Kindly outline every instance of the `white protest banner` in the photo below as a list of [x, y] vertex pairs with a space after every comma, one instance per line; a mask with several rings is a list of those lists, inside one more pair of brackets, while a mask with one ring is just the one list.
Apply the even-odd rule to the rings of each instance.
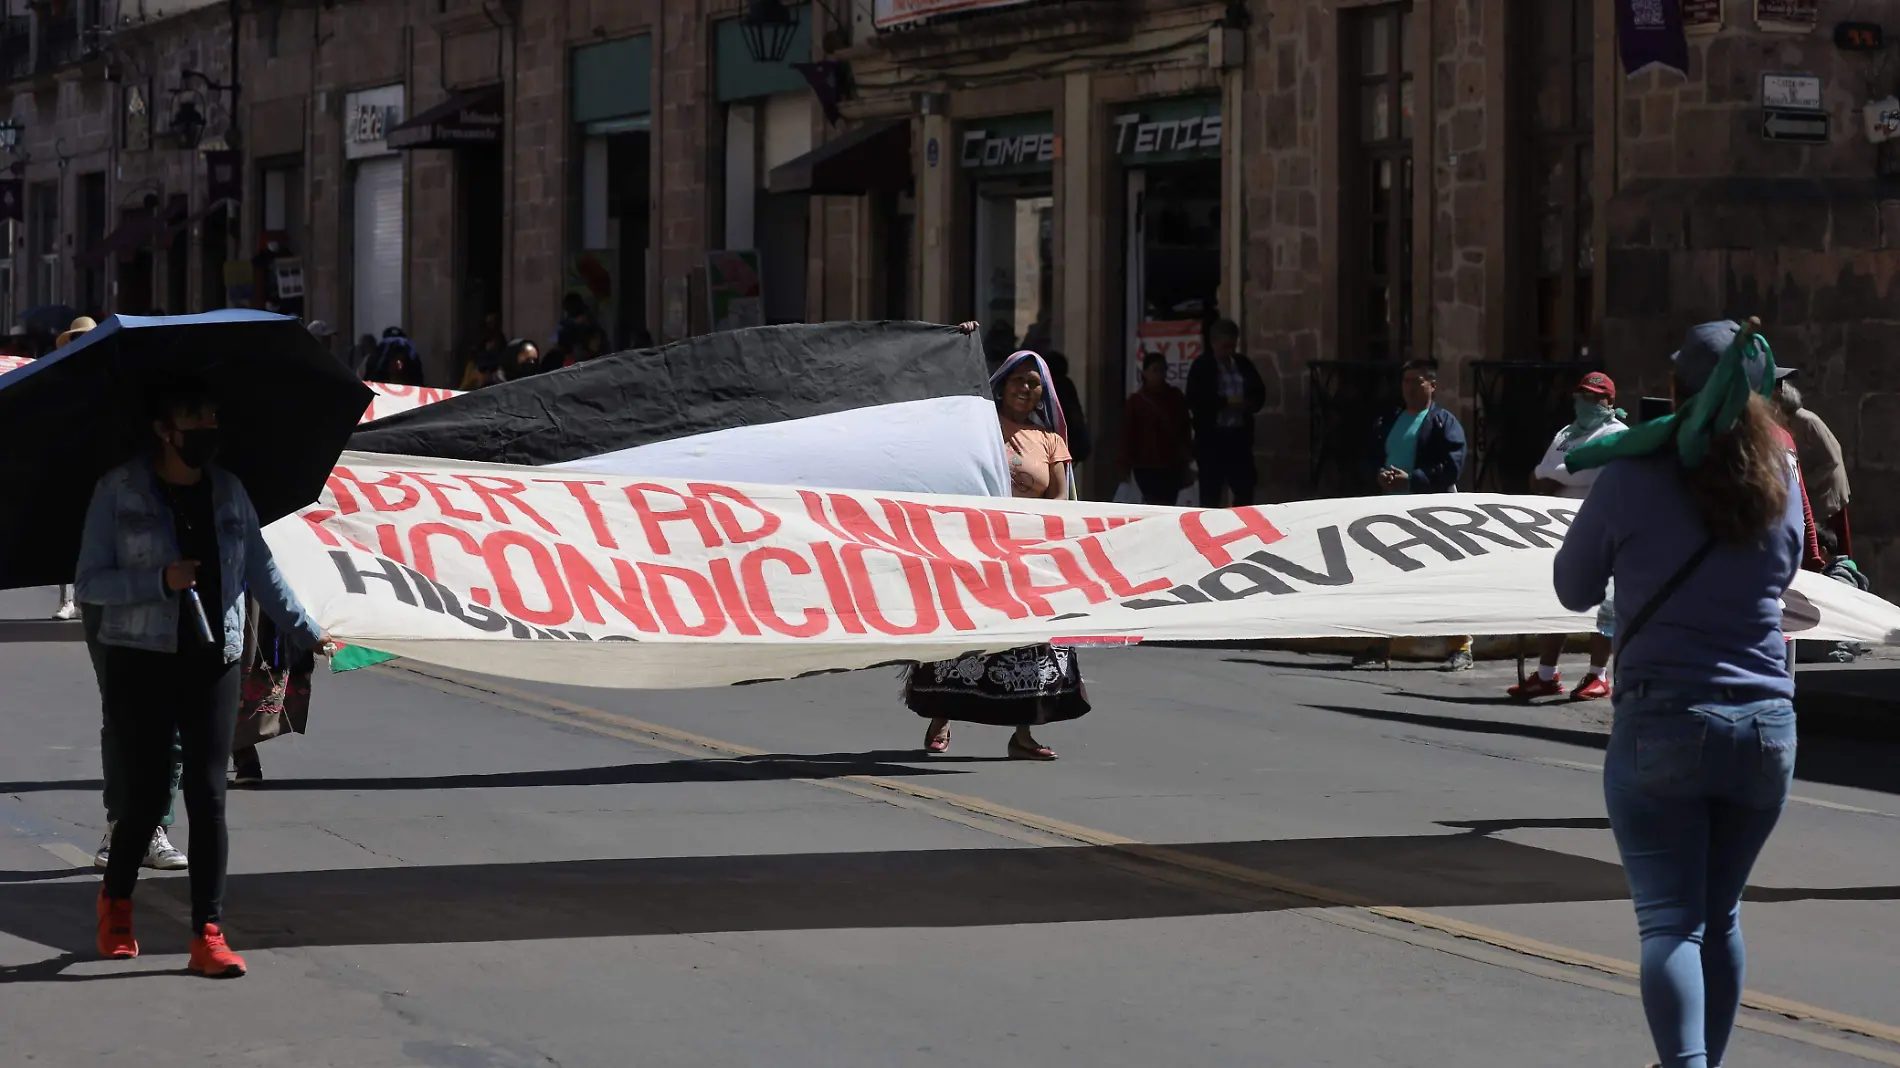
[[360, 421], [364, 423], [445, 400], [460, 395], [460, 391], [438, 388], [374, 382], [364, 382], [377, 395], [364, 413]]
[[[1138, 641], [1588, 632], [1594, 617], [1564, 611], [1550, 591], [1550, 564], [1577, 501], [1484, 494], [1338, 499], [1222, 511], [755, 486], [345, 453], [319, 502], [266, 531], [281, 569], [322, 626], [342, 641], [424, 662], [507, 677], [608, 687], [659, 688], [719, 685], [1012, 648], [1037, 642], [1125, 644]], [[1900, 633], [1900, 608], [1840, 583], [1804, 572], [1789, 595], [1788, 630], [1803, 637], [1880, 642]]]
[[0, 356], [0, 374], [4, 374], [34, 362], [33, 358], [14, 356]]
[[1197, 321], [1183, 320], [1179, 321], [1145, 321], [1136, 326], [1135, 352], [1130, 364], [1127, 391], [1131, 393], [1141, 388], [1141, 373], [1146, 360], [1151, 353], [1160, 353], [1168, 359], [1168, 383], [1185, 390], [1190, 365], [1201, 353], [1203, 345], [1202, 325]]

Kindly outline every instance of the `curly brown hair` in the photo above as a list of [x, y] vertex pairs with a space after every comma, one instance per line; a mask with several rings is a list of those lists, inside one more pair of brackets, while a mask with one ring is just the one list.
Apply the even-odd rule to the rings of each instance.
[[1739, 546], [1755, 545], [1785, 515], [1790, 495], [1788, 451], [1767, 400], [1753, 395], [1733, 427], [1715, 436], [1701, 465], [1684, 470], [1685, 484], [1706, 529], [1720, 543]]

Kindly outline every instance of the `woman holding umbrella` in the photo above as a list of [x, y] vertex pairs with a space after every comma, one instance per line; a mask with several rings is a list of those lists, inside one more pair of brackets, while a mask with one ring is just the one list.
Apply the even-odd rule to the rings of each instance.
[[132, 790], [128, 811], [114, 829], [114, 841], [98, 905], [97, 947], [103, 957], [136, 957], [131, 900], [141, 853], [169, 798], [170, 747], [174, 729], [181, 739], [185, 769], [182, 785], [196, 861], [190, 868], [192, 915], [191, 970], [213, 978], [244, 975], [244, 961], [229, 949], [220, 927], [228, 844], [224, 820], [225, 773], [238, 706], [245, 585], [278, 624], [328, 653], [330, 644], [283, 581], [261, 534], [258, 516], [241, 480], [212, 464], [219, 442], [218, 408], [203, 383], [183, 380], [152, 390], [148, 410], [153, 439], [150, 454], [122, 464], [99, 479], [86, 515], [75, 577], [81, 601], [102, 606], [99, 634], [105, 713], [121, 736]]

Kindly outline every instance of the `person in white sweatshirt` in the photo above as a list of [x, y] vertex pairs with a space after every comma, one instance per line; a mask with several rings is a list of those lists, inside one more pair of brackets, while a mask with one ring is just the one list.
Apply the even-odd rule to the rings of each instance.
[[[1587, 496], [1600, 468], [1572, 473], [1565, 468], [1565, 456], [1573, 448], [1627, 429], [1623, 412], [1615, 407], [1615, 383], [1603, 372], [1591, 372], [1583, 377], [1573, 394], [1575, 420], [1557, 432], [1534, 474], [1540, 489], [1553, 495], [1580, 500]], [[1569, 694], [1571, 700], [1597, 700], [1609, 697], [1611, 690], [1607, 668], [1611, 653], [1614, 612], [1612, 598], [1607, 595], [1597, 614], [1597, 630], [1590, 641], [1590, 666], [1583, 681]], [[1507, 691], [1511, 698], [1523, 700], [1562, 695], [1565, 691], [1557, 668], [1566, 636], [1549, 634], [1542, 640], [1537, 674]]]

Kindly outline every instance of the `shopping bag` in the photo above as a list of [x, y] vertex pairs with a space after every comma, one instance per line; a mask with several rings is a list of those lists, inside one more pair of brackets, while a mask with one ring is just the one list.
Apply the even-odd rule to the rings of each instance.
[[242, 749], [287, 733], [305, 733], [315, 661], [312, 652], [293, 652], [253, 599], [248, 605], [245, 645], [242, 661], [241, 700], [232, 748]]

